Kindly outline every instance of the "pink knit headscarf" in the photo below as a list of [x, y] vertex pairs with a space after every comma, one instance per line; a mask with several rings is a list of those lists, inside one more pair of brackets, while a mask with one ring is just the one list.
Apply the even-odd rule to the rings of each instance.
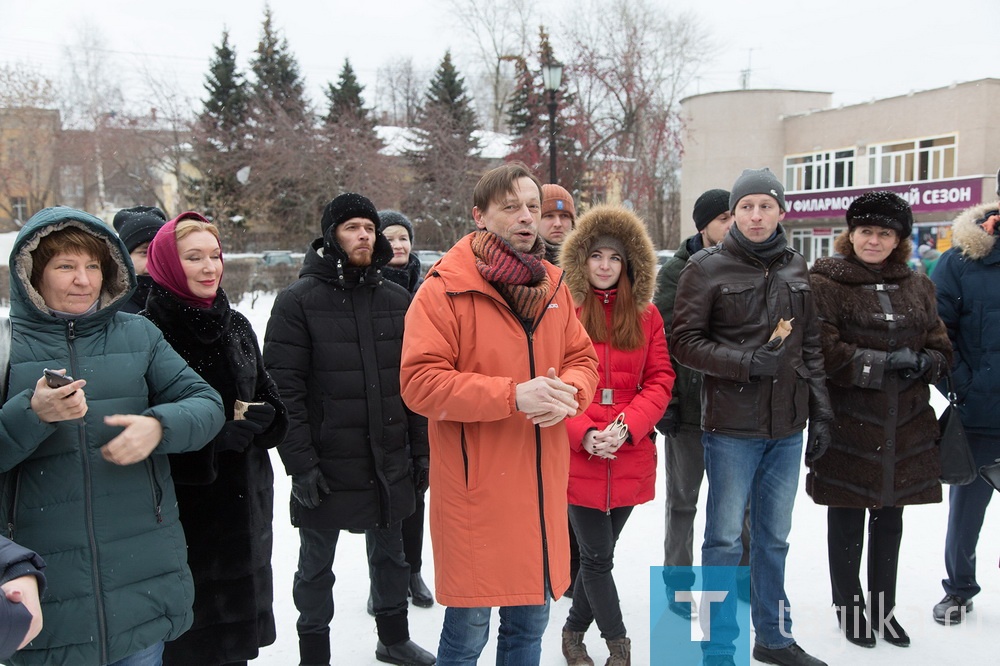
[[180, 261], [175, 232], [177, 223], [185, 219], [193, 219], [208, 223], [207, 219], [195, 212], [184, 212], [162, 226], [151, 241], [147, 251], [147, 271], [155, 282], [183, 301], [196, 307], [209, 308], [214, 303], [215, 297], [201, 298], [192, 294], [187, 285], [188, 280]]

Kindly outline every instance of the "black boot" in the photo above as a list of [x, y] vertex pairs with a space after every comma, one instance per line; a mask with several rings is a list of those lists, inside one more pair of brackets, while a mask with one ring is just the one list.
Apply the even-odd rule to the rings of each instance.
[[836, 611], [838, 622], [848, 641], [856, 645], [867, 648], [874, 648], [876, 644], [875, 636], [865, 614], [864, 608], [857, 606], [838, 607]]
[[409, 585], [409, 591], [413, 605], [423, 608], [428, 608], [434, 606], [434, 600], [433, 595], [424, 582], [420, 572], [410, 574]]
[[330, 652], [329, 631], [325, 633], [313, 634], [299, 634], [300, 666], [329, 666], [330, 662]]
[[412, 641], [408, 639], [399, 643], [387, 646], [378, 640], [375, 656], [377, 660], [386, 663], [408, 666], [433, 666], [436, 662], [435, 656]]

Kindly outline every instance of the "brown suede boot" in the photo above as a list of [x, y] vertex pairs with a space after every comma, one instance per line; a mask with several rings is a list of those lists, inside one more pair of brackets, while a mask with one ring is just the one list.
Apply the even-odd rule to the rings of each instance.
[[562, 651], [568, 666], [594, 666], [594, 662], [587, 653], [586, 647], [583, 642], [584, 632], [569, 631], [564, 629], [562, 632]]
[[625, 637], [614, 639], [606, 639], [606, 643], [608, 647], [610, 655], [604, 666], [631, 666], [630, 651], [631, 643], [629, 638]]

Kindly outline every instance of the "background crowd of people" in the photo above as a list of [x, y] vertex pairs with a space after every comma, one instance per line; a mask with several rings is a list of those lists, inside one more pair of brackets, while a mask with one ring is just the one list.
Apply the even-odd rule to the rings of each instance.
[[[631, 664], [631, 645], [613, 572], [615, 546], [635, 506], [653, 500], [660, 454], [666, 470], [664, 573], [670, 611], [688, 620], [703, 611], [713, 630], [701, 647], [706, 666], [734, 665], [740, 639], [737, 604], [749, 602], [755, 659], [766, 664], [823, 666], [794, 639], [784, 579], [792, 512], [804, 456], [808, 494], [827, 510], [828, 563], [834, 619], [848, 642], [862, 647], [911, 645], [895, 609], [904, 506], [942, 501], [932, 386], [951, 376], [977, 465], [1000, 459], [994, 414], [1000, 393], [992, 374], [990, 271], [1000, 264], [997, 205], [974, 206], [956, 221], [952, 247], [927, 274], [911, 268], [913, 216], [905, 201], [890, 192], [867, 192], [851, 204], [833, 255], [808, 266], [786, 237], [784, 187], [768, 169], [746, 169], [731, 188], [703, 193], [692, 211], [696, 229], [658, 275], [654, 248], [642, 220], [623, 206], [595, 206], [578, 217], [571, 195], [515, 162], [487, 171], [473, 191], [472, 230], [424, 275], [412, 251], [413, 225], [405, 215], [350, 192], [327, 204], [297, 281], [277, 296], [262, 348], [247, 318], [232, 308], [222, 286], [225, 264], [218, 228], [196, 211], [169, 220], [157, 207], [124, 209], [110, 226], [81, 210], [44, 209], [25, 224], [12, 250], [9, 366], [0, 416], [0, 520], [13, 540], [0, 541], [0, 621], [9, 629], [0, 657], [16, 664], [246, 664], [277, 639], [272, 568], [274, 479], [269, 449], [276, 448], [291, 483], [290, 516], [301, 540], [293, 590], [301, 665], [331, 664], [336, 549], [342, 530], [365, 534], [377, 660], [399, 664], [475, 664], [489, 639], [492, 608], [499, 608], [497, 663], [538, 664], [553, 600], [572, 597], [560, 642], [568, 666], [594, 665], [584, 638], [596, 623], [611, 666]], [[975, 550], [993, 488], [981, 479], [951, 489], [943, 597], [932, 616], [944, 626], [964, 622], [978, 591]], [[681, 594], [694, 586], [694, 517], [703, 475], [709, 482], [700, 565], [730, 572], [732, 596], [705, 609]], [[445, 606], [440, 638], [432, 652], [410, 638], [408, 606], [430, 607]], [[427, 488], [435, 592], [420, 575]], [[867, 539], [867, 579], [859, 574]]]

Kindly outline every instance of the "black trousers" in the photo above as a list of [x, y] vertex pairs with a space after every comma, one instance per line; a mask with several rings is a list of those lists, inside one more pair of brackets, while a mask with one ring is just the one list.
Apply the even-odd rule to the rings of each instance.
[[410, 569], [411, 574], [420, 573], [422, 565], [422, 548], [424, 533], [425, 493], [415, 493], [415, 509], [414, 513], [402, 520], [402, 536], [405, 559]]
[[608, 639], [622, 638], [626, 635], [617, 588], [612, 574], [615, 544], [633, 509], [631, 506], [615, 508], [609, 512], [573, 505], [569, 505], [569, 517], [579, 543], [581, 565], [573, 593], [573, 602], [564, 628], [571, 631], [585, 632], [592, 622], [596, 622], [603, 638]]
[[[404, 560], [399, 521], [384, 529], [370, 529], [365, 531], [373, 605], [379, 639], [386, 645], [391, 645], [408, 639], [407, 610], [407, 595], [409, 580], [409, 568]], [[296, 626], [302, 644], [302, 636], [319, 635], [329, 636], [329, 627], [334, 615], [333, 587], [336, 579], [332, 567], [340, 530], [323, 530], [299, 528], [300, 547], [297, 571], [293, 581], [293, 599], [299, 614]]]
[[[868, 538], [867, 576], [869, 617], [873, 626], [878, 628], [895, 606], [899, 549], [902, 535], [902, 506], [868, 510], [867, 530]], [[860, 566], [866, 528], [865, 509], [828, 507], [828, 549], [833, 604], [851, 614], [854, 608], [865, 609], [865, 593], [860, 582]]]

